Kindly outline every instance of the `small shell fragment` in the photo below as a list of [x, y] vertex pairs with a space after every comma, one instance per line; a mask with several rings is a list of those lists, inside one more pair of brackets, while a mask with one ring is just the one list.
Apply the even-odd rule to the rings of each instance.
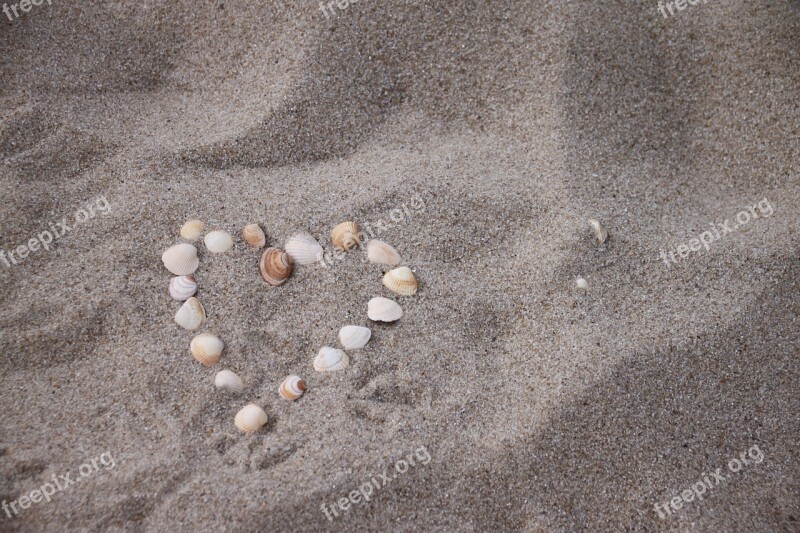
[[390, 245], [382, 241], [373, 238], [366, 243], [367, 254], [370, 261], [376, 263], [394, 267], [400, 263], [401, 258], [398, 252]]
[[583, 290], [587, 289], [588, 285], [588, 284], [587, 280], [581, 277], [578, 277], [576, 281], [576, 288]]
[[250, 224], [242, 229], [243, 238], [248, 245], [255, 248], [262, 248], [266, 243], [266, 237], [263, 231], [258, 224]]
[[372, 321], [392, 322], [401, 318], [403, 313], [400, 305], [393, 301], [382, 297], [377, 297], [370, 300], [368, 304], [368, 316]]
[[232, 248], [233, 244], [233, 237], [227, 232], [218, 230], [210, 232], [205, 236], [204, 241], [206, 247], [210, 253], [217, 254], [226, 252]]
[[284, 283], [291, 274], [293, 269], [291, 257], [286, 253], [279, 249], [270, 247], [264, 250], [259, 261], [259, 270], [263, 279], [271, 286], [278, 286]]
[[268, 419], [267, 415], [262, 408], [254, 404], [248, 404], [239, 411], [235, 417], [235, 425], [241, 432], [250, 433], [257, 431], [265, 425]]
[[195, 278], [191, 275], [179, 276], [172, 278], [169, 285], [169, 292], [171, 297], [178, 301], [185, 301], [196, 293], [197, 285]]
[[214, 335], [207, 333], [201, 333], [193, 338], [190, 344], [191, 353], [197, 361], [206, 366], [212, 366], [218, 362], [224, 349], [224, 345], [223, 341]]
[[339, 341], [345, 350], [356, 350], [364, 347], [371, 338], [371, 330], [366, 327], [352, 325], [348, 325], [341, 328], [339, 332]]
[[323, 259], [323, 249], [319, 243], [310, 235], [306, 233], [301, 233], [288, 239], [285, 246], [285, 250], [295, 263], [302, 265], [310, 265]]
[[319, 352], [313, 363], [315, 370], [321, 372], [325, 372], [341, 370], [349, 366], [349, 358], [344, 351], [330, 347], [322, 347]]
[[239, 393], [245, 388], [242, 379], [234, 372], [226, 369], [218, 372], [215, 377], [215, 387], [221, 390], [232, 393]]
[[184, 239], [190, 242], [194, 242], [198, 240], [201, 236], [204, 228], [204, 223], [199, 220], [189, 220], [181, 227], [180, 232], [180, 236]]
[[601, 224], [598, 220], [594, 219], [589, 219], [588, 223], [593, 231], [597, 239], [600, 244], [604, 243], [608, 237], [607, 231]]
[[390, 290], [401, 296], [411, 296], [417, 292], [418, 284], [413, 272], [409, 268], [404, 266], [392, 270], [386, 273], [383, 278], [383, 284]]
[[291, 401], [300, 398], [307, 388], [305, 381], [297, 375], [290, 375], [284, 379], [279, 388], [279, 393], [283, 398]]
[[187, 330], [193, 331], [199, 329], [205, 321], [206, 315], [204, 307], [196, 297], [190, 297], [179, 309], [176, 313], [175, 318], [176, 323]]
[[338, 249], [346, 251], [356, 246], [360, 243], [359, 227], [355, 222], [350, 221], [341, 223], [334, 227], [331, 233], [331, 243]]
[[192, 244], [182, 243], [168, 248], [162, 255], [162, 261], [165, 267], [173, 274], [179, 276], [188, 275], [194, 273], [199, 264], [199, 259], [197, 255], [197, 249]]

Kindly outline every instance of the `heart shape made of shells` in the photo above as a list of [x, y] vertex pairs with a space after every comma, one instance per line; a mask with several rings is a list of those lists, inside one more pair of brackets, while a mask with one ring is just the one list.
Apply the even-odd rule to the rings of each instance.
[[[180, 236], [184, 241], [168, 248], [162, 255], [163, 265], [174, 275], [169, 284], [169, 294], [175, 300], [183, 303], [175, 315], [175, 323], [190, 331], [199, 331], [205, 323], [206, 315], [204, 307], [196, 296], [197, 284], [194, 274], [200, 264], [195, 244], [202, 236], [207, 252], [214, 254], [222, 254], [232, 249], [235, 240], [228, 232], [216, 230], [203, 234], [204, 222], [191, 219], [180, 228]], [[258, 264], [259, 272], [269, 286], [278, 287], [284, 284], [291, 275], [295, 265], [311, 265], [323, 259], [323, 248], [310, 234], [301, 233], [288, 238], [283, 249], [268, 247], [262, 251]], [[369, 239], [364, 245], [369, 261], [393, 268], [383, 275], [384, 286], [399, 296], [411, 296], [417, 293], [418, 285], [415, 275], [408, 267], [400, 266], [401, 256], [391, 245], [376, 239]], [[322, 347], [313, 361], [313, 368], [321, 373], [347, 369], [350, 360], [347, 352], [362, 349], [373, 335], [369, 327], [345, 324], [339, 331], [338, 340], [343, 349], [326, 346]], [[195, 360], [208, 368], [220, 362], [226, 344], [218, 337], [206, 331], [195, 336], [190, 343], [190, 351]], [[396, 301], [382, 297], [375, 297], [367, 303], [367, 317], [374, 322], [394, 322], [402, 318], [403, 310]], [[331, 242], [335, 248], [346, 252], [362, 245], [362, 235], [356, 222], [349, 221], [336, 225], [331, 232]], [[261, 406], [251, 403], [240, 409], [233, 420], [235, 425], [241, 432], [250, 433], [260, 430], [269, 419]], [[307, 384], [299, 375], [289, 375], [280, 383], [277, 394], [289, 401], [298, 400], [307, 390]], [[235, 394], [244, 391], [244, 381], [230, 369], [218, 371], [213, 381], [217, 389]], [[250, 224], [242, 229], [242, 238], [248, 246], [258, 249], [264, 248], [267, 243], [266, 236], [258, 224]]]

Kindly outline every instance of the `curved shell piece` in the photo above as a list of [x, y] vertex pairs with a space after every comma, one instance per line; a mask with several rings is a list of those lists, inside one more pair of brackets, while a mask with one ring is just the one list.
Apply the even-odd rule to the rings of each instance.
[[364, 347], [371, 338], [371, 330], [367, 327], [348, 325], [341, 328], [339, 332], [339, 341], [345, 350], [356, 350]]
[[227, 231], [211, 231], [205, 236], [204, 241], [205, 245], [209, 252], [216, 254], [224, 253], [231, 249], [233, 245], [233, 238]]
[[382, 297], [377, 297], [370, 300], [368, 304], [368, 315], [371, 320], [385, 322], [392, 322], [401, 318], [403, 313], [400, 305], [393, 301]]
[[190, 242], [194, 242], [198, 240], [201, 236], [204, 228], [204, 223], [199, 220], [189, 220], [181, 227], [180, 232], [180, 236], [184, 239]]
[[313, 363], [316, 371], [323, 372], [341, 370], [349, 366], [349, 358], [344, 351], [334, 348], [328, 346], [321, 348]]
[[224, 345], [223, 341], [214, 335], [207, 333], [203, 333], [194, 337], [190, 344], [191, 353], [197, 361], [206, 366], [212, 366], [218, 362], [224, 349]]
[[338, 249], [346, 251], [360, 244], [359, 226], [355, 222], [349, 221], [341, 223], [334, 227], [331, 233], [331, 240], [333, 245]]
[[588, 285], [588, 284], [587, 280], [581, 277], [578, 277], [575, 284], [577, 288], [583, 290], [587, 289]]
[[241, 392], [244, 388], [243, 380], [234, 372], [226, 369], [218, 372], [215, 377], [215, 387], [226, 392], [237, 393]]
[[295, 400], [301, 397], [307, 388], [305, 381], [297, 375], [290, 375], [284, 379], [279, 388], [279, 394], [285, 399], [290, 400]]
[[263, 231], [258, 224], [250, 224], [242, 229], [243, 238], [248, 245], [255, 248], [262, 248], [266, 243], [266, 237]]
[[164, 265], [169, 271], [175, 275], [180, 276], [188, 275], [194, 273], [199, 264], [199, 259], [197, 255], [197, 250], [193, 244], [181, 243], [168, 248], [162, 255], [162, 261]]
[[372, 262], [382, 264], [389, 266], [397, 266], [401, 260], [399, 253], [390, 245], [381, 240], [373, 239], [366, 243], [368, 259]]
[[176, 323], [187, 330], [194, 331], [201, 327], [205, 321], [206, 315], [204, 307], [196, 297], [190, 297], [179, 309], [176, 313], [175, 318]]
[[264, 250], [259, 261], [259, 269], [262, 277], [270, 286], [278, 286], [284, 283], [291, 274], [293, 269], [291, 257], [286, 253], [279, 249], [270, 247]]
[[599, 243], [604, 243], [608, 237], [607, 231], [601, 224], [598, 220], [594, 219], [589, 219], [588, 223], [593, 231]]
[[254, 404], [249, 404], [244, 407], [236, 414], [234, 422], [236, 427], [241, 431], [247, 433], [251, 433], [257, 431], [266, 424], [268, 417], [262, 408]]
[[293, 262], [302, 265], [308, 265], [320, 261], [323, 257], [323, 250], [320, 244], [310, 235], [305, 233], [301, 233], [288, 239], [285, 246], [286, 253], [292, 258]]
[[417, 292], [418, 284], [413, 272], [409, 268], [404, 266], [392, 270], [386, 273], [383, 278], [383, 284], [390, 290], [401, 296], [411, 296]]
[[172, 278], [169, 285], [169, 293], [172, 298], [178, 301], [184, 301], [191, 297], [196, 293], [197, 285], [195, 278], [191, 275], [179, 276]]

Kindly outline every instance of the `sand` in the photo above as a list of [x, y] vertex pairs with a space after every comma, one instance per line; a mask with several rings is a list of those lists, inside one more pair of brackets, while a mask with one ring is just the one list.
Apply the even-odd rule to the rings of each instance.
[[[15, 264], [0, 262], [0, 500], [16, 503], [19, 513], [0, 511], [0, 530], [183, 531], [439, 531], [800, 530], [800, 371], [799, 312], [800, 13], [797, 2], [709, 1], [662, 18], [654, 2], [406, 2], [363, 0], [326, 16], [314, 2], [62, 2], [34, 6], [14, 22], [0, 17], [0, 178], [2, 185], [0, 249], [9, 252], [66, 221], [69, 231]], [[258, 252], [242, 244], [240, 228], [257, 221], [277, 247], [297, 231], [309, 231], [330, 253], [329, 230], [351, 218], [396, 247], [421, 282], [417, 296], [399, 299], [405, 314], [396, 324], [373, 324], [365, 316], [369, 298], [390, 295], [380, 282], [383, 270], [354, 251], [326, 266], [298, 267], [285, 287], [267, 288], [257, 273]], [[205, 369], [190, 357], [191, 333], [177, 327], [160, 253], [178, 241], [179, 226], [192, 217], [237, 236], [232, 252], [211, 256], [200, 243], [199, 295], [209, 314], [206, 327], [227, 343], [220, 365]], [[344, 371], [324, 375], [313, 370], [313, 356], [346, 324], [369, 325], [374, 337]], [[678, 248], [764, 199], [770, 205], [699, 251], [679, 253]], [[255, 435], [241, 435], [232, 424], [236, 411], [251, 401], [263, 406], [270, 421]], [[76, 479], [84, 469], [88, 476], [23, 509], [20, 500], [66, 473]], [[293, 404], [277, 396], [280, 380], [294, 372], [308, 380], [309, 392]], [[247, 386], [238, 397], [214, 389], [214, 373], [224, 367], [236, 371]], [[679, 495], [719, 467], [730, 477], [690, 503]], [[325, 510], [371, 482], [374, 490], [329, 519]], [[593, 241], [586, 219], [600, 219], [611, 234], [604, 246]], [[679, 505], [662, 518], [655, 509], [678, 496]], [[729, 473], [729, 461], [742, 457], [751, 463]], [[577, 276], [587, 278], [586, 291], [574, 288]]]

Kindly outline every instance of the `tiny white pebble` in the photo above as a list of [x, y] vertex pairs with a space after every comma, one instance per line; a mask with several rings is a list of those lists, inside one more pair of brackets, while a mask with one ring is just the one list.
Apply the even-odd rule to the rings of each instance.
[[588, 287], [588, 283], [584, 278], [580, 277], [576, 279], [576, 287], [579, 289], [585, 289]]

